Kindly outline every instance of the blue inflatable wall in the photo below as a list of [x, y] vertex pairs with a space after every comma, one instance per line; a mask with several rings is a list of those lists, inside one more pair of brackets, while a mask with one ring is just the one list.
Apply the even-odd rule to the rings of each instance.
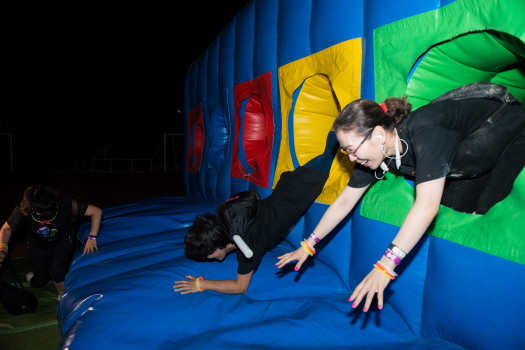
[[[440, 93], [439, 88], [477, 80], [485, 69], [463, 69], [468, 75], [447, 72], [431, 49], [469, 33], [481, 33], [512, 52], [494, 75], [512, 87], [513, 94], [525, 86], [523, 16], [525, 5], [521, 0], [418, 0], [254, 0], [248, 3], [189, 69], [186, 80], [185, 111], [186, 119], [185, 178], [186, 198], [162, 198], [105, 209], [97, 253], [76, 256], [66, 280], [66, 293], [58, 306], [63, 341], [60, 349], [106, 348], [203, 349], [524, 349], [525, 337], [521, 331], [525, 322], [525, 307], [518, 294], [525, 286], [525, 244], [521, 234], [496, 253], [481, 244], [467, 244], [429, 231], [399, 269], [400, 278], [389, 285], [383, 310], [372, 309], [367, 313], [352, 309], [346, 298], [396, 235], [399, 224], [382, 209], [383, 216], [373, 213], [383, 195], [371, 191], [361, 204], [318, 247], [318, 254], [297, 274], [290, 268], [279, 271], [274, 266], [277, 256], [297, 248], [301, 239], [309, 234], [351, 175], [352, 165], [340, 157], [333, 163], [329, 181], [322, 195], [278, 247], [266, 254], [245, 296], [210, 292], [181, 295], [172, 291], [173, 282], [189, 275], [218, 279], [235, 278], [237, 261], [233, 255], [221, 263], [200, 263], [185, 258], [182, 244], [187, 228], [197, 214], [214, 211], [221, 202], [245, 189], [257, 189], [263, 198], [269, 194], [283, 171], [291, 170], [317, 154], [339, 109], [356, 98], [384, 98], [391, 94], [407, 94], [421, 105]], [[518, 211], [510, 218], [486, 215], [494, 224], [523, 223], [523, 215]], [[522, 192], [514, 191], [513, 200], [523, 204]], [[424, 80], [428, 70], [442, 81]], [[85, 239], [90, 228], [83, 226], [79, 236]], [[481, 61], [483, 51], [468, 61]]]

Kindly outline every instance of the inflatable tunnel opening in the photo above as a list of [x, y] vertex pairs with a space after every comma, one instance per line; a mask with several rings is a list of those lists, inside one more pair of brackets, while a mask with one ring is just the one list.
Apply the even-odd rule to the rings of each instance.
[[267, 132], [265, 123], [266, 117], [264, 109], [262, 105], [260, 96], [253, 94], [250, 97], [242, 101], [240, 113], [241, 120], [239, 142], [238, 146], [239, 148], [238, 156], [242, 166], [241, 171], [247, 175], [251, 174], [257, 167], [258, 156], [266, 150], [267, 146], [266, 137]]
[[188, 172], [199, 172], [202, 158], [205, 139], [205, 135], [202, 111], [202, 106], [200, 105], [195, 109], [188, 113], [188, 123], [189, 137], [187, 159], [187, 164]]
[[[503, 84], [522, 105], [525, 101], [525, 39], [521, 26], [513, 27], [513, 23], [521, 23], [518, 16], [509, 16], [509, 9], [500, 8], [491, 13], [494, 17], [504, 15], [504, 25], [496, 25], [497, 20], [491, 21], [485, 17], [481, 23], [455, 21], [455, 17], [437, 16], [433, 13], [426, 17], [428, 23], [420, 28], [420, 34], [417, 40], [406, 47], [407, 54], [396, 56], [396, 49], [414, 35], [407, 28], [422, 18], [410, 18], [376, 30], [374, 45], [385, 49], [376, 51], [376, 96], [381, 99], [391, 96], [407, 95], [414, 108], [418, 108], [451, 90], [470, 83], [482, 81]], [[523, 246], [523, 238], [518, 234], [521, 223], [520, 205], [523, 201], [524, 170], [522, 170], [508, 196], [492, 208], [487, 214], [477, 217], [442, 206], [434, 223], [428, 231], [429, 235], [513, 261], [523, 263], [519, 253]], [[413, 189], [402, 176], [392, 176], [386, 181], [378, 182], [364, 197], [360, 212], [363, 217], [380, 221], [396, 226], [401, 226], [405, 216], [415, 199]], [[387, 216], [375, 209], [392, 203], [396, 205]], [[437, 35], [434, 30], [437, 26], [448, 30]], [[510, 8], [521, 2], [506, 2]], [[388, 82], [387, 76], [394, 76], [399, 78]], [[479, 236], [484, 234], [484, 239], [480, 241]], [[412, 59], [405, 60], [408, 54]], [[473, 7], [474, 12], [479, 8]], [[508, 221], [509, 216], [514, 220]]]
[[210, 171], [223, 172], [225, 163], [228, 156], [230, 140], [231, 140], [231, 128], [228, 122], [228, 118], [224, 114], [224, 110], [222, 106], [216, 106], [211, 115], [210, 122], [212, 130], [211, 134], [209, 138], [209, 143], [207, 159], [207, 169]]
[[[292, 171], [323, 152], [327, 135], [342, 107], [354, 100], [360, 98], [362, 57], [362, 38], [355, 38], [335, 45], [298, 60], [279, 67], [279, 79], [281, 99], [282, 123], [282, 136], [273, 185], [275, 185], [284, 171]], [[316, 201], [331, 205], [348, 182], [353, 169], [353, 164], [344, 154], [339, 153], [332, 164], [329, 178], [322, 192]]]
[[521, 39], [506, 33], [490, 30], [462, 34], [445, 42], [434, 45], [421, 55], [414, 65], [408, 77], [408, 83], [406, 93], [414, 107], [418, 108], [444, 93], [460, 86], [479, 81], [487, 81], [505, 85], [522, 104], [525, 100], [525, 44]]
[[324, 148], [326, 135], [330, 130], [335, 119], [340, 111], [340, 104], [338, 100], [329, 78], [324, 74], [317, 74], [306, 79], [294, 93], [292, 97], [292, 106], [288, 120], [288, 125], [291, 153], [293, 164], [295, 168], [304, 164], [322, 152]]
[[247, 180], [256, 186], [268, 187], [274, 132], [274, 119], [271, 95], [272, 90], [271, 81], [271, 73], [267, 73], [253, 79], [239, 84], [234, 87], [235, 138], [233, 144], [231, 176]]

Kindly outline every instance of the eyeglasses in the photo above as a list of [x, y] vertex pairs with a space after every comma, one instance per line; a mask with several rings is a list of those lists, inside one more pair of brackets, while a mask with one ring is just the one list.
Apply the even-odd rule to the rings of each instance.
[[356, 153], [366, 140], [369, 139], [372, 134], [372, 131], [374, 130], [370, 130], [359, 145], [357, 147], [355, 150], [349, 150], [342, 148], [340, 148], [340, 151], [346, 155], [353, 156], [355, 156]]

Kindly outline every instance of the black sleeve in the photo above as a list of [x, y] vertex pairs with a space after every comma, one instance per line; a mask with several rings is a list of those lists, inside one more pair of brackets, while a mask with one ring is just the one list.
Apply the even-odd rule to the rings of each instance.
[[354, 188], [362, 188], [367, 186], [371, 184], [375, 180], [374, 171], [359, 164], [356, 164], [352, 173], [348, 186]]
[[25, 219], [22, 213], [21, 213], [19, 205], [16, 205], [12, 213], [7, 220], [7, 222], [10, 227], [13, 231], [17, 231], [23, 229], [24, 223], [24, 219]]
[[77, 207], [78, 213], [77, 217], [79, 217], [85, 215], [86, 212], [89, 205], [89, 204], [77, 201]]
[[[275, 243], [273, 239], [264, 235], [264, 229], [261, 227], [260, 222], [255, 222], [250, 228], [244, 238], [245, 242], [249, 246], [253, 253], [252, 258], [247, 259], [239, 249], [236, 250], [238, 265], [238, 274], [244, 275], [253, 271], [255, 272], [260, 264], [266, 252], [268, 245]], [[280, 235], [276, 237], [280, 239]]]
[[444, 177], [450, 172], [451, 165], [456, 155], [459, 143], [461, 139], [461, 135], [457, 132], [439, 127], [432, 127], [420, 130], [413, 136], [411, 140], [415, 159], [416, 177], [415, 181], [416, 185], [425, 182]]
[[244, 275], [256, 270], [260, 264], [264, 255], [264, 251], [263, 254], [258, 254], [254, 252], [254, 256], [248, 260], [239, 249], [237, 251], [238, 271], [237, 271], [239, 275]]

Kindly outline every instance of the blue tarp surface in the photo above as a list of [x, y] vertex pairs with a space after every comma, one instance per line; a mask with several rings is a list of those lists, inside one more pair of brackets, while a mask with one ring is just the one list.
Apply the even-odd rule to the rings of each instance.
[[[463, 349], [457, 345], [438, 339], [419, 339], [402, 318], [387, 304], [381, 312], [371, 311], [367, 313], [353, 311], [348, 300], [349, 292], [337, 274], [320, 260], [311, 260], [308, 266], [297, 274], [291, 267], [280, 271], [274, 267], [277, 256], [294, 248], [285, 241], [267, 254], [255, 274], [248, 292], [243, 295], [228, 295], [209, 291], [184, 295], [173, 291], [173, 282], [187, 275], [204, 276], [209, 279], [227, 279], [236, 277], [237, 263], [235, 254], [230, 255], [222, 262], [197, 262], [184, 257], [183, 241], [187, 228], [198, 214], [215, 211], [217, 204], [172, 197], [164, 197], [105, 209], [99, 239], [99, 250], [91, 254], [75, 256], [66, 280], [66, 292], [59, 304], [59, 321], [63, 338], [60, 349], [271, 349], [383, 349]], [[85, 239], [90, 228], [86, 225], [81, 228], [80, 236]]]

